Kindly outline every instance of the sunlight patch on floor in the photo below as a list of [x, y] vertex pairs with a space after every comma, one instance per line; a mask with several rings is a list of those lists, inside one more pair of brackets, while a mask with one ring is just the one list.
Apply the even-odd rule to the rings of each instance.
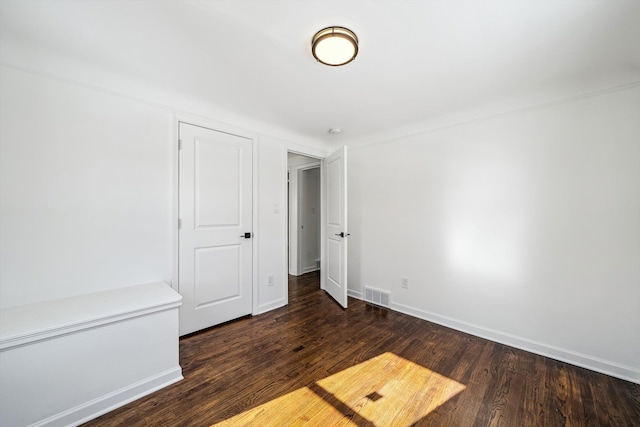
[[376, 357], [323, 379], [308, 387], [302, 388], [214, 425], [219, 426], [235, 426], [258, 425], [262, 426], [303, 425], [329, 426], [342, 425], [410, 426], [420, 420], [454, 396], [465, 389], [464, 385], [396, 355], [392, 353], [385, 353]]

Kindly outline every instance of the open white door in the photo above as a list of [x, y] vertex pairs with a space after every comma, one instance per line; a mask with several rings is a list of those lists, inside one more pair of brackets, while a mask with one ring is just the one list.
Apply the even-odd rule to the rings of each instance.
[[179, 215], [181, 224], [179, 232], [179, 291], [183, 297], [183, 303], [180, 309], [180, 336], [246, 315], [252, 312], [252, 143], [250, 139], [180, 122], [179, 131], [180, 144], [179, 167]]
[[348, 234], [347, 230], [347, 171], [346, 167], [347, 155], [346, 147], [343, 147], [329, 156], [324, 160], [324, 178], [323, 182], [325, 206], [323, 222], [324, 226], [323, 263], [321, 283], [322, 288], [342, 306], [347, 309], [347, 238]]

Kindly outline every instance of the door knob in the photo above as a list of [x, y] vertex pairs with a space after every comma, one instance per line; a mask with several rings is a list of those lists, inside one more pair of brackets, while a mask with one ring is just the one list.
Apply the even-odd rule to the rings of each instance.
[[245, 232], [244, 235], [239, 236], [242, 238], [249, 239], [252, 237], [252, 233], [250, 232]]
[[334, 235], [339, 236], [343, 238], [348, 236], [351, 234], [342, 232]]

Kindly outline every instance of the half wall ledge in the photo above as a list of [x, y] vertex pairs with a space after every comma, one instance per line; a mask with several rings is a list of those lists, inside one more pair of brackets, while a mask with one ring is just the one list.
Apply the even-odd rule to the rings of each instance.
[[179, 326], [179, 309], [183, 298], [163, 281], [26, 305], [0, 309], [0, 425], [23, 426], [29, 425], [46, 426], [78, 425], [143, 396], [182, 379], [178, 350]]

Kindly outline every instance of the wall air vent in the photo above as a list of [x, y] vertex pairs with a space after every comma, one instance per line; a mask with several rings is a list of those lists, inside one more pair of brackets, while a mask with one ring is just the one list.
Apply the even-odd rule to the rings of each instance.
[[366, 302], [376, 305], [389, 308], [390, 300], [390, 294], [382, 291], [367, 287], [364, 287], [364, 298]]

